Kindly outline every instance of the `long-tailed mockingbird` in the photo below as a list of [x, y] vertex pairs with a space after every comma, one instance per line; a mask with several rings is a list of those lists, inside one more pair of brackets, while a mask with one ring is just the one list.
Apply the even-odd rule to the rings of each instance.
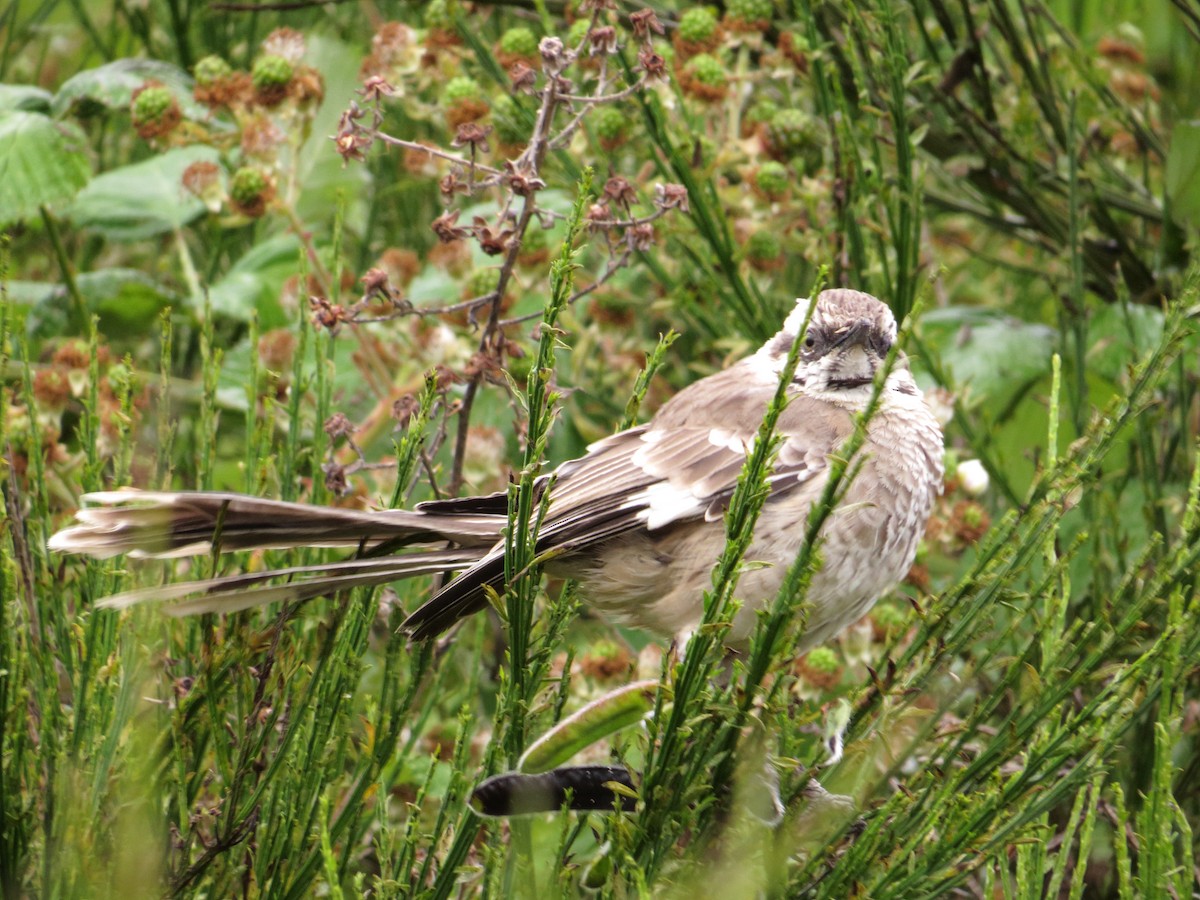
[[[598, 441], [581, 457], [561, 464], [552, 475], [548, 509], [537, 537], [538, 553], [548, 553], [550, 572], [578, 579], [585, 601], [611, 619], [673, 638], [690, 632], [702, 620], [702, 597], [725, 540], [724, 511], [809, 307], [802, 299], [778, 333], [753, 355], [680, 391], [651, 421]], [[171, 600], [171, 613], [229, 612], [276, 600], [298, 601], [363, 585], [378, 585], [414, 575], [459, 572], [404, 623], [414, 639], [430, 638], [487, 604], [488, 589], [503, 591], [506, 494], [426, 502], [411, 510], [357, 511], [267, 500], [234, 493], [118, 491], [87, 494], [76, 524], [52, 536], [50, 549], [106, 557], [122, 553], [150, 558], [206, 554], [216, 541], [221, 551], [295, 547], [367, 548], [393, 542], [428, 546], [390, 555], [147, 588], [106, 598], [97, 605], [119, 608], [143, 600]], [[805, 539], [808, 515], [830, 476], [830, 455], [838, 452], [872, 397], [874, 379], [897, 335], [896, 323], [888, 307], [872, 296], [849, 289], [820, 293], [804, 338], [789, 400], [776, 425], [782, 441], [751, 546], [737, 592], [743, 600], [726, 641], [734, 648], [750, 640], [758, 610], [773, 599]], [[822, 527], [821, 565], [808, 590], [809, 613], [798, 652], [820, 643], [866, 613], [909, 569], [943, 478], [943, 436], [900, 354], [884, 382], [860, 452], [861, 467]]]

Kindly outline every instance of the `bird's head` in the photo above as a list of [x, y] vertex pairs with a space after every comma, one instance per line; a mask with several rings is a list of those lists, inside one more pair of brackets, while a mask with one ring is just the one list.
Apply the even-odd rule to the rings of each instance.
[[[809, 324], [804, 336], [794, 382], [806, 394], [845, 406], [858, 407], [865, 405], [871, 394], [874, 377], [896, 339], [897, 327], [894, 317], [886, 305], [869, 294], [846, 289], [824, 290], [816, 299]], [[779, 332], [756, 355], [756, 362], [767, 364], [777, 376], [792, 345], [799, 337], [811, 300], [801, 298]]]

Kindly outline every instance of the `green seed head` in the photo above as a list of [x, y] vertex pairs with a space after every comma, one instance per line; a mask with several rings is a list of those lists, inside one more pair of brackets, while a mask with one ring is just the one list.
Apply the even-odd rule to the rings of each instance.
[[248, 167], [244, 167], [237, 170], [231, 178], [229, 190], [230, 196], [238, 205], [249, 206], [256, 202], [268, 187], [268, 182], [265, 174], [259, 169]]
[[768, 126], [766, 137], [773, 155], [778, 159], [800, 161], [805, 172], [810, 173], [819, 168], [823, 159], [822, 137], [819, 123], [810, 115], [800, 109], [789, 108], [779, 110], [772, 118]]
[[817, 647], [810, 651], [805, 660], [808, 667], [814, 671], [824, 674], [834, 674], [840, 669], [841, 665], [836, 652], [828, 647]]
[[468, 76], [457, 76], [446, 83], [442, 96], [445, 103], [450, 104], [463, 100], [482, 99], [482, 91], [479, 84], [472, 78]]
[[227, 61], [218, 55], [208, 55], [198, 61], [194, 68], [194, 76], [197, 83], [202, 86], [208, 86], [216, 83], [230, 76], [233, 70]]
[[505, 31], [500, 40], [499, 48], [502, 53], [525, 57], [536, 57], [538, 53], [538, 41], [531, 29], [521, 26], [516, 26]]
[[744, 246], [744, 254], [748, 261], [760, 263], [776, 261], [782, 254], [783, 250], [781, 242], [774, 232], [767, 230], [759, 230], [750, 235]]
[[771, 160], [763, 163], [755, 174], [755, 186], [765, 194], [773, 199], [783, 195], [789, 188], [791, 180], [787, 167], [777, 161]]
[[254, 87], [257, 91], [276, 89], [286, 86], [290, 82], [294, 70], [292, 64], [283, 57], [274, 55], [265, 55], [258, 58], [253, 65], [251, 76]]
[[627, 116], [617, 108], [609, 106], [601, 108], [595, 115], [594, 122], [596, 133], [603, 140], [611, 142], [620, 141], [628, 134], [629, 120]]
[[729, 19], [739, 21], [748, 25], [759, 26], [769, 24], [775, 13], [774, 5], [772, 0], [729, 0], [726, 6], [726, 14]]
[[140, 124], [157, 122], [175, 106], [175, 100], [169, 89], [160, 85], [147, 87], [138, 92], [132, 103], [131, 110], [132, 116], [135, 122]]
[[703, 53], [695, 56], [689, 61], [688, 66], [693, 76], [699, 83], [711, 87], [721, 87], [726, 84], [728, 76], [724, 65], [719, 59], [709, 54]]
[[700, 6], [689, 9], [680, 17], [678, 32], [681, 39], [693, 43], [704, 43], [710, 41], [715, 36], [718, 25], [717, 17], [709, 7]]

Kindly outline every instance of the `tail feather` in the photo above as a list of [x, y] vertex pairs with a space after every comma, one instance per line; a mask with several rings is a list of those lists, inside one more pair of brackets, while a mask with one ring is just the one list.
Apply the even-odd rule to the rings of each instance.
[[[362, 586], [374, 586], [420, 575], [434, 574], [469, 566], [477, 555], [468, 549], [423, 552], [377, 559], [366, 559], [302, 566], [137, 589], [103, 598], [95, 605], [99, 608], [123, 609], [142, 602], [155, 601], [167, 603], [166, 612], [177, 617], [205, 613], [229, 613], [279, 601], [298, 602]], [[267, 584], [277, 578], [294, 579], [282, 584]]]
[[125, 553], [136, 557], [171, 558], [208, 553], [217, 541], [221, 551], [302, 547], [369, 547], [399, 539], [415, 542], [445, 540], [468, 546], [489, 546], [496, 541], [506, 519], [491, 514], [437, 514], [403, 510], [361, 511], [262, 499], [240, 494], [217, 492], [164, 492], [120, 490], [85, 494], [83, 500], [96, 505], [78, 510], [76, 524], [53, 535], [47, 543], [51, 550], [87, 554], [101, 559]]
[[496, 546], [507, 520], [507, 504], [503, 495], [423, 504], [417, 510], [359, 511], [269, 500], [234, 493], [137, 491], [125, 489], [83, 495], [87, 505], [76, 513], [77, 523], [53, 535], [47, 544], [53, 551], [86, 554], [100, 559], [126, 553], [134, 557], [171, 558], [221, 551], [302, 547], [369, 548], [384, 544], [450, 541], [455, 547], [242, 574], [138, 589], [106, 597], [96, 603], [99, 608], [121, 609], [146, 601], [163, 601], [169, 614], [229, 613], [275, 602], [298, 602], [361, 586], [376, 586], [414, 576], [456, 571], [462, 572], [407, 620], [403, 627], [416, 641], [432, 637], [487, 604], [488, 587], [499, 590], [504, 582], [503, 551]]

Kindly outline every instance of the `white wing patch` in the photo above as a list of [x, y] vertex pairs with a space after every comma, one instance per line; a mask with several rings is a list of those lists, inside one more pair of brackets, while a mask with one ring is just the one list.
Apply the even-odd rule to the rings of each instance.
[[622, 509], [639, 508], [637, 518], [645, 523], [648, 530], [653, 531], [681, 519], [695, 517], [704, 509], [705, 504], [688, 489], [674, 485], [666, 481], [653, 484], [633, 495], [621, 506]]
[[754, 445], [755, 435], [748, 440], [735, 433], [721, 428], [712, 428], [708, 436], [709, 443], [716, 447], [728, 450], [733, 453], [745, 456], [750, 453]]

